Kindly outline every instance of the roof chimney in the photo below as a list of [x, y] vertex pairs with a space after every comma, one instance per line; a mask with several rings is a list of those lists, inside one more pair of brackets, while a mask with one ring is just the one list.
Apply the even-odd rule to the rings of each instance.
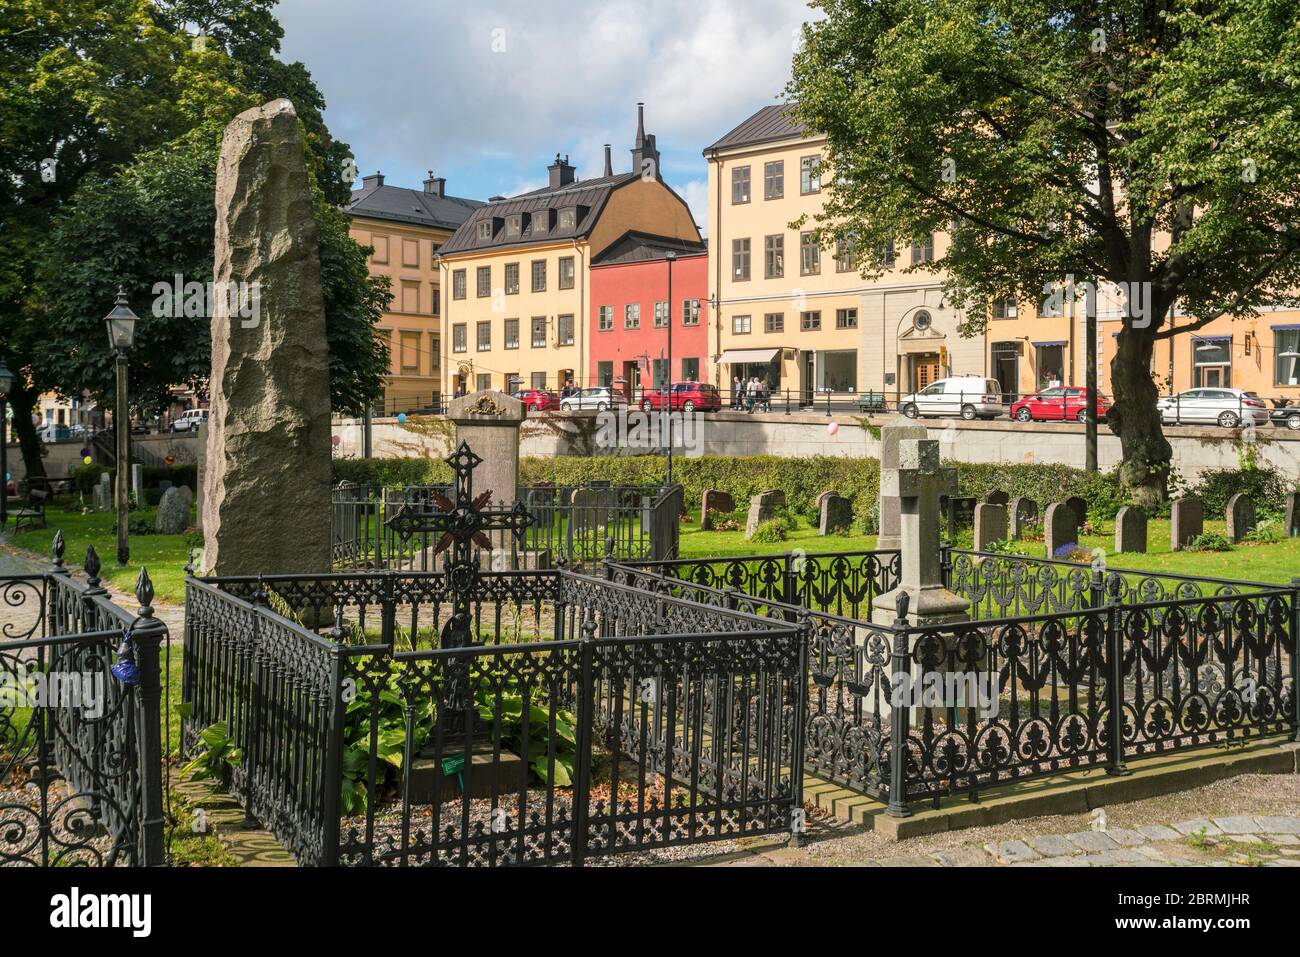
[[363, 177], [363, 188], [382, 187], [384, 184], [384, 176], [379, 170], [375, 174], [369, 175]]
[[575, 169], [569, 162], [568, 155], [563, 158], [557, 153], [553, 164], [548, 167], [549, 177], [549, 187], [558, 188], [572, 184], [575, 179]]
[[610, 143], [604, 144], [604, 177], [613, 177], [612, 162], [612, 148]]
[[635, 146], [632, 151], [633, 165], [633, 172], [644, 177], [648, 172], [656, 179], [660, 179], [660, 155], [657, 149], [654, 134], [645, 134], [644, 123], [644, 103], [638, 103], [638, 126]]
[[442, 177], [434, 177], [432, 170], [428, 170], [429, 174], [423, 183], [425, 193], [441, 197], [445, 196], [445, 187], [446, 179]]

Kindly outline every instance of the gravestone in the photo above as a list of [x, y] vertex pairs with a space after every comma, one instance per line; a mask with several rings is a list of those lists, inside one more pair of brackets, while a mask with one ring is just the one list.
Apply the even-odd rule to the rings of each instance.
[[329, 361], [313, 195], [305, 163], [305, 147], [296, 111], [287, 99], [279, 99], [239, 114], [225, 129], [216, 176], [216, 218], [213, 280], [217, 289], [248, 289], [253, 316], [231, 315], [229, 295], [216, 295], [211, 323], [211, 391], [203, 519], [205, 547], [203, 567], [209, 574], [324, 573], [331, 568], [331, 423]]
[[131, 489], [134, 496], [137, 507], [143, 507], [145, 503], [144, 490], [143, 465], [137, 463], [131, 464]]
[[713, 489], [707, 489], [702, 493], [700, 513], [702, 529], [707, 530], [712, 526], [709, 517], [709, 512], [728, 514], [735, 510], [734, 496], [724, 491]]
[[115, 504], [113, 490], [113, 486], [109, 473], [101, 473], [99, 485], [99, 492], [97, 508], [106, 511], [110, 511], [115, 508]]
[[829, 489], [823, 491], [816, 497], [815, 502], [816, 507], [820, 510], [823, 506], [823, 502], [830, 496], [837, 496], [840, 494], [835, 490]]
[[1075, 511], [1066, 502], [1056, 502], [1048, 506], [1044, 521], [1044, 540], [1047, 559], [1054, 558], [1058, 550], [1067, 545], [1078, 544], [1078, 524]]
[[1086, 500], [1080, 496], [1070, 496], [1065, 501], [1066, 505], [1070, 506], [1074, 513], [1077, 525], [1080, 529], [1087, 523], [1088, 507]]
[[466, 443], [483, 460], [474, 471], [474, 483], [477, 495], [490, 490], [492, 502], [514, 503], [518, 494], [519, 450], [519, 431], [524, 418], [523, 406], [520, 401], [500, 391], [488, 390], [469, 394], [452, 400], [449, 406], [448, 416], [456, 426], [455, 444]]
[[1284, 536], [1289, 537], [1300, 537], [1300, 492], [1287, 493], [1284, 516]]
[[1147, 549], [1148, 520], [1144, 510], [1137, 506], [1123, 506], [1117, 513], [1115, 520], [1114, 548], [1117, 553], [1145, 553]]
[[[898, 447], [900, 442], [906, 440], [925, 440], [929, 434], [926, 427], [915, 423], [904, 416], [897, 415], [881, 428], [880, 439], [880, 468], [882, 476], [887, 470], [899, 468]], [[878, 500], [878, 519], [879, 531], [877, 541], [877, 549], [896, 549], [900, 547], [900, 519], [898, 497], [886, 495], [882, 485]]]
[[1171, 507], [1171, 551], [1181, 551], [1195, 539], [1203, 533], [1204, 525], [1204, 512], [1202, 502], [1197, 498], [1186, 497], [1175, 499]]
[[747, 538], [751, 538], [759, 524], [774, 517], [775, 509], [778, 504], [784, 504], [784, 493], [777, 490], [769, 490], [752, 496], [747, 516], [746, 533]]
[[181, 534], [190, 524], [190, 509], [192, 502], [192, 493], [188, 487], [184, 485], [168, 489], [163, 495], [158, 505], [155, 522], [155, 528], [158, 534]]
[[1255, 505], [1246, 493], [1236, 493], [1229, 498], [1226, 507], [1226, 534], [1229, 541], [1235, 544], [1245, 538], [1247, 534], [1256, 527], [1257, 521]]
[[820, 501], [820, 520], [819, 529], [822, 536], [849, 529], [852, 524], [853, 517], [852, 502], [847, 498], [832, 492], [819, 496]]
[[974, 521], [974, 550], [985, 551], [992, 543], [1006, 541], [1008, 536], [1008, 518], [1007, 509], [1004, 505], [985, 502], [976, 505]]
[[965, 496], [961, 497], [952, 496], [945, 497], [941, 505], [949, 525], [949, 532], [954, 535], [958, 530], [973, 526], [976, 507], [978, 502], [975, 497]]
[[1025, 533], [1029, 525], [1037, 521], [1039, 514], [1039, 509], [1036, 501], [1027, 497], [1020, 496], [1011, 500], [1009, 507], [1009, 532], [1011, 540], [1019, 540]]
[[982, 497], [982, 501], [988, 504], [1006, 506], [1009, 504], [1010, 498], [1007, 492], [1000, 490], [990, 490]]

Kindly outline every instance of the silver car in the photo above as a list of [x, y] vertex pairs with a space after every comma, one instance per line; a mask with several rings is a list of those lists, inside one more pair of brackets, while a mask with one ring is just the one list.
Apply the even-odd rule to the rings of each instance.
[[622, 392], [608, 387], [593, 387], [583, 389], [573, 395], [561, 399], [559, 408], [563, 411], [576, 411], [587, 410], [604, 411], [611, 408], [626, 406], [628, 401]]
[[1260, 425], [1270, 422], [1270, 414], [1266, 403], [1253, 392], [1230, 388], [1198, 388], [1160, 399], [1157, 404], [1164, 425], [1181, 424], [1215, 424], [1227, 428], [1233, 428], [1245, 423]]

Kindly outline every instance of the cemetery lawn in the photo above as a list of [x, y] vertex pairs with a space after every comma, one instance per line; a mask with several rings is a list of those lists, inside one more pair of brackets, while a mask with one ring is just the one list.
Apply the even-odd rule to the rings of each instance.
[[[67, 565], [79, 568], [84, 562], [87, 546], [93, 545], [101, 559], [101, 579], [122, 591], [132, 592], [141, 566], [147, 566], [158, 600], [180, 603], [184, 597], [184, 567], [188, 561], [186, 535], [129, 535], [130, 561], [124, 568], [116, 564], [115, 513], [63, 511], [63, 503], [57, 502], [46, 509], [47, 529], [25, 529], [10, 538], [14, 546], [35, 554], [34, 558], [48, 565], [55, 531], [62, 531], [65, 545], [64, 560]], [[145, 522], [151, 529], [154, 525], [156, 508], [144, 508], [129, 512], [128, 522]]]

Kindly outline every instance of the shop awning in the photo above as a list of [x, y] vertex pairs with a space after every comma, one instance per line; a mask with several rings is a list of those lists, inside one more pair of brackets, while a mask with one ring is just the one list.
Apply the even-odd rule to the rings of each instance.
[[772, 361], [781, 352], [781, 348], [763, 348], [759, 349], [749, 349], [727, 350], [716, 360], [720, 364], [736, 364], [767, 363]]
[[1064, 346], [1068, 344], [1068, 340], [1057, 340], [1053, 341], [1036, 341], [1032, 343], [1034, 346], [1039, 347]]

